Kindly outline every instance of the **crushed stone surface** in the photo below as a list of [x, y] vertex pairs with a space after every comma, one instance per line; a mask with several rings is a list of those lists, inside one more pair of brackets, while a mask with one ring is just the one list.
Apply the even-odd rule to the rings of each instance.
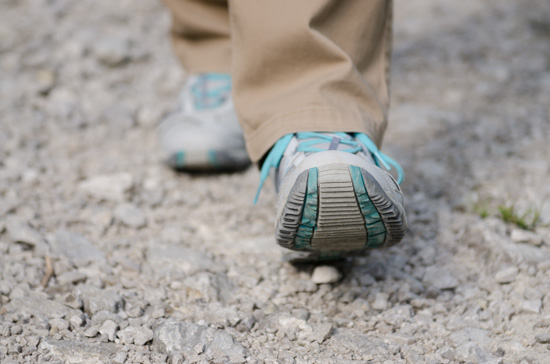
[[[236, 174], [208, 175], [177, 174], [160, 164], [154, 126], [174, 107], [184, 76], [171, 51], [168, 36], [170, 16], [158, 1], [56, 0], [12, 0], [0, 2], [0, 363], [389, 363], [549, 363], [550, 323], [550, 147], [550, 19], [550, 4], [547, 0], [511, 1], [396, 1], [390, 124], [383, 149], [405, 167], [406, 179], [403, 185], [410, 228], [402, 244], [324, 268], [289, 265], [273, 239], [273, 186], [267, 186], [257, 207], [251, 204], [260, 175], [255, 167]], [[519, 216], [537, 210], [541, 218], [529, 233], [499, 217], [498, 206], [512, 206]]]

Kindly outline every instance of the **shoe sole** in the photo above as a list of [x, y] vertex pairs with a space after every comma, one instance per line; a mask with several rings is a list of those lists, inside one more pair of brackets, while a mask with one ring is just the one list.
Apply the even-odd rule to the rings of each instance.
[[356, 253], [365, 249], [391, 246], [402, 240], [406, 229], [406, 220], [402, 211], [367, 170], [356, 166], [343, 164], [329, 164], [311, 168], [300, 173], [291, 189], [276, 226], [276, 242], [286, 248], [310, 253], [311, 259], [336, 259]]
[[243, 158], [241, 150], [233, 151], [219, 151], [213, 150], [203, 151], [199, 150], [191, 151], [186, 151], [182, 150], [173, 154], [168, 158], [167, 163], [169, 166], [176, 170], [183, 171], [191, 171], [204, 172], [213, 171], [237, 171], [245, 169], [251, 164], [250, 160]]

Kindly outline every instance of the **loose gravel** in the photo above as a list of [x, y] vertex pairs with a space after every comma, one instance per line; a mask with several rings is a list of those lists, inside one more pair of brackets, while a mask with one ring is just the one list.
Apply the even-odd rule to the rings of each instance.
[[[0, 2], [0, 363], [7, 363], [378, 363], [550, 363], [550, 163], [550, 51], [550, 4], [547, 0], [442, 2], [434, 0], [396, 1], [391, 122], [383, 150], [401, 162], [407, 172], [404, 187], [410, 230], [400, 245], [328, 266], [289, 265], [273, 240], [274, 187], [268, 186], [258, 207], [251, 204], [259, 178], [255, 167], [241, 173], [217, 175], [176, 174], [159, 163], [154, 126], [173, 106], [185, 75], [173, 57], [168, 38], [169, 14], [157, 1], [57, 0], [9, 0]], [[498, 209], [512, 211], [532, 227], [531, 232], [503, 219]], [[537, 210], [541, 218], [534, 225], [531, 219]]]

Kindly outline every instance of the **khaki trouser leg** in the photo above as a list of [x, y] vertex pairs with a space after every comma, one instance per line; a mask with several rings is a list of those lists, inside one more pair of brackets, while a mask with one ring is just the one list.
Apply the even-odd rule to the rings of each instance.
[[278, 139], [288, 133], [303, 131], [328, 131], [365, 132], [379, 145], [386, 126], [389, 97], [389, 70], [391, 46], [391, 0], [231, 0], [229, 12], [231, 23], [230, 27], [226, 0], [164, 0], [172, 11], [173, 17], [172, 37], [177, 55], [188, 72], [232, 72], [234, 99], [252, 161], [258, 161]]
[[187, 72], [191, 73], [214, 72], [230, 73], [231, 55], [230, 27], [227, 0], [162, 0], [170, 8], [173, 20], [171, 31], [171, 36], [176, 54]]
[[379, 146], [386, 126], [389, 97], [388, 79], [391, 45], [391, 0], [231, 0], [230, 6], [232, 49], [232, 69], [235, 103], [244, 132], [248, 151], [252, 160], [258, 161], [278, 139], [288, 133], [303, 131], [338, 131], [367, 133]]

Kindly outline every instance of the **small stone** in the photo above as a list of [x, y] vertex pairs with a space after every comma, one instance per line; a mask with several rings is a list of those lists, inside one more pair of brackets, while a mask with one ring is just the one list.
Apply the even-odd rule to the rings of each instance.
[[142, 316], [144, 312], [144, 310], [141, 304], [137, 304], [129, 303], [127, 302], [125, 306], [125, 310], [124, 312], [131, 318], [137, 318]]
[[413, 344], [415, 340], [413, 336], [408, 334], [396, 333], [389, 333], [385, 335], [385, 341], [388, 343], [395, 344], [400, 346], [409, 345]]
[[426, 286], [435, 288], [440, 290], [453, 289], [458, 287], [459, 283], [458, 279], [452, 275], [452, 274], [448, 269], [432, 266], [427, 268], [425, 274], [423, 278], [423, 282]]
[[86, 275], [80, 272], [76, 271], [69, 271], [71, 272], [66, 272], [56, 276], [57, 282], [62, 285], [69, 284], [76, 284], [85, 281], [87, 277]]
[[22, 333], [22, 326], [20, 325], [13, 325], [10, 330], [10, 334], [13, 335], [18, 335]]
[[62, 318], [75, 311], [58, 302], [48, 299], [39, 294], [33, 294], [20, 298], [12, 299], [8, 304], [2, 307], [8, 313], [13, 313], [31, 315], [46, 323], [53, 318]]
[[511, 231], [511, 239], [516, 242], [523, 243], [525, 243], [536, 246], [541, 246], [543, 242], [543, 238], [534, 233], [533, 232], [521, 229], [515, 229]]
[[120, 325], [123, 321], [123, 319], [120, 315], [110, 311], [106, 310], [102, 310], [93, 314], [91, 321], [93, 325], [101, 325], [104, 321], [109, 320], [111, 320]]
[[65, 305], [74, 309], [80, 309], [82, 306], [82, 301], [74, 296], [72, 293], [67, 293], [69, 294], [64, 295], [61, 302]]
[[137, 327], [129, 326], [117, 332], [117, 337], [121, 340], [121, 344], [130, 344], [134, 343], [134, 339], [136, 335], [137, 331]]
[[[84, 265], [89, 262], [105, 261], [105, 256], [103, 252], [97, 248], [85, 237], [77, 233], [64, 230], [57, 231], [54, 243], [54, 249], [57, 253], [66, 257], [77, 266]], [[77, 279], [81, 279], [79, 277], [77, 274]]]
[[482, 345], [489, 344], [488, 335], [488, 331], [483, 329], [468, 327], [459, 330], [453, 333], [449, 337], [449, 342], [452, 346], [456, 348], [467, 343], [474, 343]]
[[101, 363], [109, 363], [110, 359], [109, 358], [117, 353], [117, 347], [113, 344], [107, 343], [99, 346], [94, 342], [74, 340], [57, 340], [47, 337], [48, 338], [41, 339], [39, 347], [40, 352], [49, 355], [51, 360], [46, 360], [46, 362], [57, 363], [80, 363], [84, 364]]
[[495, 279], [498, 283], [503, 284], [507, 284], [513, 282], [516, 278], [519, 272], [519, 271], [518, 267], [512, 266], [511, 267], [505, 268], [499, 271], [495, 274]]
[[321, 344], [330, 337], [331, 334], [333, 329], [333, 325], [329, 323], [325, 323], [323, 324], [317, 325], [313, 327], [313, 332], [309, 336], [309, 340]]
[[103, 335], [106, 335], [109, 341], [114, 341], [116, 332], [117, 332], [118, 326], [116, 323], [111, 320], [106, 320], [101, 326], [99, 329], [99, 333]]
[[270, 319], [272, 326], [272, 328], [282, 332], [291, 340], [294, 340], [304, 338], [309, 338], [313, 332], [313, 328], [305, 322], [307, 321], [295, 317], [287, 313], [279, 312], [271, 315]]
[[32, 228], [25, 222], [21, 220], [14, 218], [10, 218], [6, 224], [6, 228], [13, 242], [18, 243], [25, 244], [34, 247], [45, 244], [45, 241], [41, 234]]
[[375, 278], [372, 275], [365, 273], [359, 277], [359, 282], [361, 286], [370, 286], [376, 283], [376, 282]]
[[550, 317], [548, 318], [546, 318], [539, 321], [534, 325], [534, 328], [550, 328]]
[[56, 76], [55, 71], [47, 69], [42, 69], [37, 71], [36, 76], [37, 86], [37, 91], [41, 94], [46, 94], [51, 91], [54, 87], [56, 83]]
[[86, 286], [78, 288], [78, 295], [82, 300], [85, 312], [92, 316], [101, 311], [108, 311], [112, 313], [117, 312], [119, 308], [123, 306], [123, 299], [116, 291], [109, 289], [101, 289], [91, 286]]
[[97, 328], [95, 327], [90, 327], [84, 331], [84, 336], [89, 337], [95, 337], [99, 332]]
[[124, 364], [126, 361], [128, 354], [125, 352], [120, 352], [116, 354], [111, 360], [113, 364]]
[[27, 297], [28, 288], [29, 287], [25, 288], [21, 286], [16, 286], [16, 287], [12, 289], [9, 295], [10, 299], [12, 300], [25, 297], [26, 295]]
[[200, 251], [177, 245], [157, 245], [151, 246], [147, 251], [147, 261], [152, 265], [154, 270], [160, 274], [168, 274], [172, 270], [182, 271], [188, 275], [192, 275], [201, 271], [216, 271], [216, 265], [212, 259], [206, 254]]
[[336, 268], [332, 266], [317, 266], [314, 270], [311, 278], [314, 283], [319, 284], [327, 284], [337, 282], [342, 276], [340, 272]]
[[114, 212], [114, 216], [125, 225], [132, 228], [141, 228], [146, 226], [147, 221], [143, 211], [133, 204], [128, 203], [124, 203], [117, 206]]
[[476, 347], [472, 349], [472, 353], [473, 352], [471, 356], [474, 362], [474, 363], [483, 364], [501, 364], [503, 361], [502, 357], [498, 357], [494, 356], [490, 353], [490, 351], [485, 348], [481, 347]]
[[535, 299], [533, 300], [527, 300], [523, 301], [521, 307], [520, 312], [523, 313], [533, 313], [537, 314], [541, 312], [540, 311], [542, 307], [542, 301], [539, 299]]
[[153, 346], [153, 350], [166, 354], [170, 356], [181, 354], [186, 357], [197, 355], [196, 350], [197, 347], [201, 348], [202, 355], [211, 358], [210, 362], [219, 362], [228, 361], [234, 363], [242, 363], [246, 362], [246, 352], [244, 348], [240, 343], [236, 342], [232, 336], [224, 331], [204, 326], [184, 322], [168, 321], [156, 328], [154, 332]]
[[81, 327], [84, 323], [84, 322], [83, 318], [79, 315], [74, 315], [69, 318], [69, 322], [70, 326], [73, 331]]
[[550, 342], [550, 332], [546, 332], [548, 333], [542, 333], [535, 336], [535, 340], [539, 343], [544, 344], [549, 344]]
[[142, 328], [138, 328], [136, 333], [134, 337], [134, 344], [139, 346], [143, 346], [144, 345], [148, 342], [152, 340], [153, 340], [154, 334], [152, 330], [148, 328], [144, 327], [140, 327]]
[[119, 174], [95, 176], [81, 182], [78, 187], [82, 191], [90, 196], [103, 200], [120, 202], [124, 200], [128, 191], [133, 187], [133, 179], [131, 175], [127, 173], [119, 173]]
[[63, 330], [67, 330], [69, 327], [69, 322], [66, 321], [66, 320], [58, 318], [54, 319], [51, 319], [49, 322], [50, 327], [53, 332], [58, 332]]
[[115, 67], [120, 66], [129, 61], [131, 57], [131, 43], [129, 39], [122, 37], [113, 37], [101, 38], [94, 44], [94, 53], [99, 61], [110, 67]]
[[372, 307], [373, 309], [381, 311], [386, 310], [388, 305], [389, 295], [386, 293], [378, 292], [380, 293], [376, 293]]

